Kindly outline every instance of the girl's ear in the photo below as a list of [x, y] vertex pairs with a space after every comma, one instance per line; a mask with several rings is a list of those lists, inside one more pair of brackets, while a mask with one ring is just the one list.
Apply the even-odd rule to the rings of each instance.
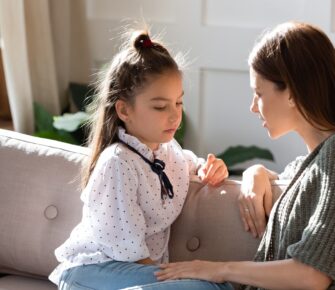
[[289, 106], [293, 108], [294, 106], [295, 108], [295, 102], [292, 96], [290, 94], [288, 101], [289, 102]]
[[116, 101], [115, 105], [115, 109], [118, 116], [122, 121], [126, 123], [128, 120], [129, 122], [129, 104], [123, 100], [120, 99]]

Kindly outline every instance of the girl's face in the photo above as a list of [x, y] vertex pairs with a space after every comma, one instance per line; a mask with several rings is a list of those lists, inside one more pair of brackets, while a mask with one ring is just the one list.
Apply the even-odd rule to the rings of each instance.
[[250, 85], [254, 92], [253, 99], [250, 109], [252, 113], [257, 113], [263, 122], [263, 127], [267, 128], [269, 136], [274, 139], [275, 139], [293, 130], [297, 131], [297, 126], [299, 122], [299, 114], [288, 89], [282, 91], [278, 89], [274, 83], [265, 79], [251, 68], [250, 71]]
[[128, 133], [136, 137], [143, 143], [153, 150], [157, 149], [159, 143], [164, 143], [172, 140], [176, 131], [180, 125], [182, 116], [183, 100], [183, 92], [182, 77], [179, 72], [172, 72], [170, 71], [148, 80], [148, 82], [135, 97], [134, 104], [124, 103], [125, 107], [126, 115], [122, 118], [125, 124]]

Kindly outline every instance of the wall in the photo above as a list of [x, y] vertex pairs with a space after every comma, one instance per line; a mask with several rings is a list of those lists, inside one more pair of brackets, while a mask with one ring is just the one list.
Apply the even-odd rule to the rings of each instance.
[[173, 51], [185, 51], [190, 64], [185, 73], [185, 104], [188, 120], [186, 147], [203, 156], [209, 152], [218, 153], [230, 146], [239, 144], [248, 145], [256, 145], [268, 148], [275, 154], [276, 163], [265, 163], [274, 170], [281, 171], [286, 164], [298, 155], [306, 154], [306, 149], [300, 138], [292, 134], [275, 141], [269, 139], [266, 132], [257, 117], [248, 111], [252, 96], [249, 84], [247, 57], [257, 37], [265, 28], [287, 20], [297, 20], [311, 22], [321, 27], [334, 40], [334, 20], [331, 12], [334, 8], [334, 1], [328, 0], [321, 1], [311, 0], [285, 0], [279, 1], [257, 0], [252, 1], [236, 0], [171, 0], [167, 1], [147, 0], [125, 0], [121, 1], [101, 0], [86, 0], [86, 6], [90, 59], [93, 74], [117, 52], [119, 41], [118, 36], [123, 25], [131, 23], [135, 19], [139, 20], [144, 19], [151, 24], [153, 33], [163, 32], [163, 39]]

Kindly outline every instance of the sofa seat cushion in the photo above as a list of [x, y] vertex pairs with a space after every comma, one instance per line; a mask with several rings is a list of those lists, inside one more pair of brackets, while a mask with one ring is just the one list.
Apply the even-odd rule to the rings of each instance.
[[57, 286], [53, 284], [46, 280], [44, 280], [19, 276], [13, 275], [9, 275], [4, 277], [0, 278], [0, 289], [3, 290], [57, 290]]

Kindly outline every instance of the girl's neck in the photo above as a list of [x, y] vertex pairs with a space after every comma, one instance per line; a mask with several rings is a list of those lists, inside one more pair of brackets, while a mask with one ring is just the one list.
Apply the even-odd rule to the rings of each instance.
[[155, 151], [159, 148], [160, 143], [145, 142], [147, 141], [145, 139], [144, 141], [141, 137], [134, 135], [136, 134], [132, 134], [132, 133], [127, 131], [127, 130], [126, 128], [126, 133], [129, 135], [134, 137], [138, 139], [139, 141], [140, 142], [145, 145], [149, 148], [154, 152]]

